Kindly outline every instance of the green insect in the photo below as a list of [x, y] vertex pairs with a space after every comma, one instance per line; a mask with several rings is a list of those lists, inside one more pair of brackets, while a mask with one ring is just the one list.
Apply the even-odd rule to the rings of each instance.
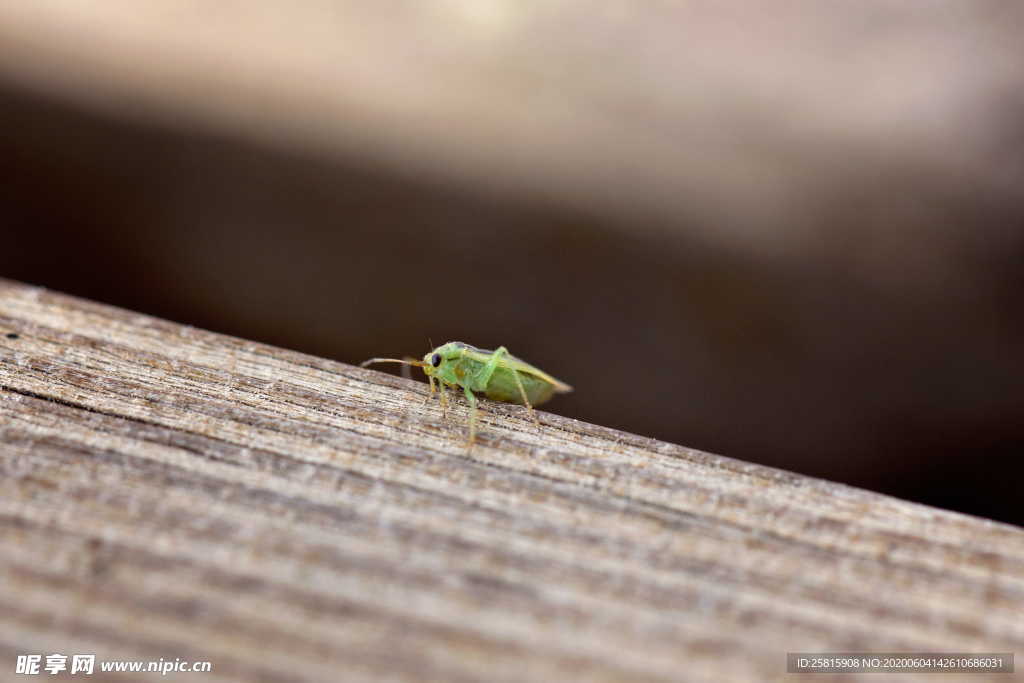
[[462, 342], [453, 341], [440, 346], [425, 355], [421, 361], [410, 359], [373, 358], [361, 363], [362, 368], [375, 363], [390, 362], [422, 367], [429, 380], [431, 392], [427, 399], [435, 393], [434, 379], [438, 380], [442, 410], [447, 408], [446, 386], [453, 388], [461, 387], [470, 405], [468, 445], [474, 444], [476, 432], [477, 399], [474, 392], [482, 392], [488, 399], [526, 406], [535, 424], [540, 426], [532, 407], [550, 399], [553, 394], [571, 392], [572, 387], [510, 354], [504, 346], [492, 351], [477, 348]]

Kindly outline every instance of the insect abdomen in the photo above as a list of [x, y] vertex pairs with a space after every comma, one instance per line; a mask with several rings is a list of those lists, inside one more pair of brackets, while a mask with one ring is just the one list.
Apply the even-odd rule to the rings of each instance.
[[[513, 376], [513, 370], [500, 368], [493, 374], [485, 392], [485, 396], [492, 400], [507, 402], [522, 405], [522, 398]], [[550, 399], [555, 388], [550, 383], [525, 373], [519, 373], [519, 377], [529, 401], [532, 405], [538, 405]]]

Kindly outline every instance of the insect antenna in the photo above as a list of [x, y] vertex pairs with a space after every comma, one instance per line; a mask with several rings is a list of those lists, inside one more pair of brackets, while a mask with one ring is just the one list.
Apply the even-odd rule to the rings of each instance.
[[372, 364], [381, 363], [396, 363], [421, 367], [426, 367], [427, 365], [425, 362], [417, 360], [406, 360], [387, 358], [372, 358], [361, 363], [359, 367], [366, 367]]
[[[412, 379], [412, 374], [409, 368], [409, 364], [403, 364], [401, 370], [401, 374], [403, 378], [408, 379]], [[411, 361], [414, 363], [419, 363], [418, 359], [410, 356], [403, 356], [403, 360], [407, 361]]]

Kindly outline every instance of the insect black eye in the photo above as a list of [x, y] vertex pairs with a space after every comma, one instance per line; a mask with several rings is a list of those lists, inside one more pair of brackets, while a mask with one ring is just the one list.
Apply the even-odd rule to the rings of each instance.
[[441, 358], [439, 354], [435, 353], [432, 357], [431, 359], [431, 363], [434, 367], [438, 367], [439, 366], [441, 362]]

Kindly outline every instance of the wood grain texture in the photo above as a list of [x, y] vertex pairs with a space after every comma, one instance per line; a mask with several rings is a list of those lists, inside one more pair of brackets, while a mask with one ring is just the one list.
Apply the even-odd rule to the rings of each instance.
[[542, 412], [539, 433], [521, 408], [484, 402], [478, 446], [466, 453], [464, 402], [444, 421], [436, 404], [423, 402], [427, 385], [321, 358], [219, 335], [0, 280], [0, 679], [11, 675], [15, 653], [94, 652], [101, 658], [210, 660], [214, 671], [195, 680], [677, 681], [758, 681], [784, 678], [786, 651], [847, 650], [1013, 651], [1024, 644], [1024, 532], [1020, 529], [676, 446]]

